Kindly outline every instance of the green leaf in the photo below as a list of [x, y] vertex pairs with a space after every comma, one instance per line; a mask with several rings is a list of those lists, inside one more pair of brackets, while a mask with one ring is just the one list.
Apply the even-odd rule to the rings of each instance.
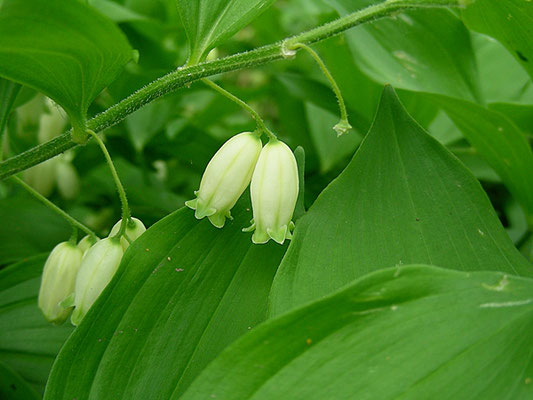
[[[474, 56], [468, 31], [459, 19], [448, 10], [418, 10], [399, 14], [396, 18], [376, 21], [371, 24], [364, 24], [346, 32], [346, 37], [353, 52], [355, 62], [372, 78], [382, 84], [389, 83], [395, 87], [409, 90], [432, 92], [472, 100], [478, 99], [477, 79]], [[374, 0], [329, 0], [341, 15], [349, 13], [368, 5], [379, 2]]]
[[525, 136], [514, 123], [501, 114], [470, 102], [443, 96], [431, 95], [430, 97], [434, 102], [442, 107], [469, 141], [502, 179], [513, 196], [533, 215], [533, 160], [533, 152]]
[[182, 0], [176, 0], [179, 13], [183, 24], [189, 38], [190, 50], [190, 56], [187, 64], [192, 65], [202, 61], [210, 50], [219, 45], [232, 36], [256, 18], [272, 4], [275, 0], [200, 0], [196, 1]]
[[[5, 79], [0, 78], [0, 140], [2, 139], [4, 130], [6, 126], [9, 114], [14, 103], [18, 93], [20, 89], [20, 85]], [[0, 142], [0, 149], [2, 148], [2, 144]], [[0, 159], [1, 157], [1, 150], [0, 152]]]
[[132, 58], [132, 51], [125, 37], [112, 22], [80, 1], [48, 0], [5, 0], [0, 11], [0, 76], [36, 89], [42, 92], [62, 106], [67, 112], [74, 126], [84, 127], [88, 106], [104, 87], [115, 79], [123, 67]]
[[426, 133], [405, 111], [391, 87], [386, 86], [373, 126], [354, 157], [344, 172], [324, 190], [304, 217], [297, 222], [293, 240], [276, 276], [271, 293], [271, 315], [277, 315], [295, 306], [321, 297], [376, 269], [405, 264], [425, 263], [464, 270], [494, 270], [533, 277], [533, 268], [515, 248], [501, 225], [484, 191], [468, 170], [440, 144]]
[[486, 34], [495, 38], [505, 45], [510, 52], [511, 52], [533, 79], [533, 4], [528, 0], [500, 0], [496, 1], [484, 0], [477, 0], [469, 5], [462, 13], [463, 19], [466, 25], [471, 29]]
[[21, 376], [4, 364], [0, 362], [0, 397], [4, 400], [36, 400], [40, 399], [39, 394], [20, 377]]
[[25, 380], [33, 385], [39, 392], [43, 391], [50, 370], [55, 357], [64, 342], [73, 329], [70, 325], [54, 326], [46, 321], [37, 306], [37, 297], [39, 289], [42, 271], [46, 256], [40, 255], [10, 266], [0, 271], [0, 327], [0, 362], [11, 368]]
[[423, 265], [388, 269], [366, 276], [336, 294], [267, 322], [229, 347], [200, 375], [180, 400], [279, 399], [303, 400], [342, 399], [399, 399], [480, 400], [527, 399], [533, 397], [533, 340], [530, 333], [533, 328], [533, 281], [492, 272], [463, 273]]
[[168, 399], [173, 393], [180, 394], [200, 371], [226, 346], [265, 318], [268, 294], [274, 274], [286, 248], [274, 244], [263, 246], [252, 245], [249, 235], [241, 232], [251, 217], [248, 203], [232, 211], [234, 218], [222, 229], [215, 228], [206, 220], [196, 221], [191, 210], [184, 208], [158, 222], [129, 248], [115, 277], [64, 347], [54, 367], [44, 398], [56, 400], [77, 398], [152, 399], [156, 392], [159, 399]]
[[67, 222], [49, 209], [24, 193], [20, 193], [0, 200], [0, 265], [18, 261], [24, 258], [49, 251], [59, 242], [68, 239], [71, 232], [71, 227]]

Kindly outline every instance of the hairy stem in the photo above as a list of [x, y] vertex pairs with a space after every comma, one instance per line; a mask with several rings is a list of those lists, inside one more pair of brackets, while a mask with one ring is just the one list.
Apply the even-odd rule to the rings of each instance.
[[[329, 38], [355, 26], [371, 21], [389, 16], [398, 12], [418, 8], [460, 6], [464, 0], [387, 0], [380, 3], [355, 12], [323, 25], [273, 44], [220, 59], [178, 69], [154, 81], [88, 121], [87, 128], [95, 132], [99, 132], [122, 121], [125, 117], [152, 101], [192, 82], [210, 76], [226, 72], [252, 67], [288, 57], [283, 51], [284, 46], [290, 47], [298, 43], [305, 44], [311, 44]], [[72, 132], [70, 131], [62, 135], [0, 163], [0, 180], [53, 157], [77, 145], [72, 139]]]
[[97, 235], [89, 228], [85, 225], [74, 218], [66, 212], [57, 206], [26, 183], [21, 179], [16, 176], [12, 176], [11, 180], [19, 185], [35, 198], [46, 206], [69, 222], [73, 228], [79, 229], [87, 234], [93, 238], [93, 239], [98, 240]]
[[276, 138], [276, 135], [267, 128], [263, 120], [257, 112], [250, 106], [245, 102], [225, 89], [210, 80], [206, 78], [202, 78], [201, 81], [221, 94], [230, 100], [237, 104], [249, 113], [256, 122], [258, 127], [260, 131], [265, 133], [269, 138]]

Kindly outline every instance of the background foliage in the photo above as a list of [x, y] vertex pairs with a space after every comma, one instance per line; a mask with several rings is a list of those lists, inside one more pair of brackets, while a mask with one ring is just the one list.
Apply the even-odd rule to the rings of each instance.
[[[300, 145], [305, 151], [305, 215], [297, 221], [294, 239], [290, 245], [252, 246], [249, 235], [239, 232], [251, 216], [248, 196], [238, 203], [234, 221], [221, 231], [195, 218], [182, 204], [192, 198], [207, 162], [225, 140], [237, 133], [254, 129], [254, 122], [240, 108], [199, 82], [151, 102], [105, 132], [105, 140], [125, 187], [133, 214], [151, 228], [129, 249], [114, 279], [79, 328], [48, 326], [35, 305], [40, 275], [47, 252], [70, 235], [68, 224], [7, 181], [0, 182], [0, 395], [1, 399], [41, 399], [47, 380], [46, 399], [196, 399], [343, 398], [528, 399], [533, 393], [532, 293], [533, 227], [533, 83], [533, 3], [521, 0], [478, 0], [466, 8], [413, 10], [357, 27], [314, 45], [342, 89], [354, 130], [338, 139], [331, 127], [338, 121], [336, 100], [313, 60], [303, 52], [293, 59], [227, 73], [213, 79], [257, 109], [274, 132], [293, 149]], [[65, 127], [95, 116], [158, 77], [186, 63], [244, 52], [285, 38], [378, 2], [370, 0], [199, 1], [149, 0], [30, 1], [0, 0], [0, 132], [5, 128], [3, 157], [18, 154], [42, 142], [39, 132], [42, 116], [51, 112], [43, 92], [64, 108]], [[120, 217], [120, 205], [111, 176], [98, 147], [91, 142], [60, 159], [75, 168], [69, 178], [80, 186], [73, 194], [60, 186], [65, 176], [55, 164], [38, 177], [50, 199], [103, 236]]]

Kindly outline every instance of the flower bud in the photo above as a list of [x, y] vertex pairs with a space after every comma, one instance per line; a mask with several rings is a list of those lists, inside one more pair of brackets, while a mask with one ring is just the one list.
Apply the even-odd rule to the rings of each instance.
[[265, 243], [272, 239], [281, 244], [287, 239], [291, 239], [291, 229], [295, 226], [291, 221], [298, 195], [298, 172], [296, 160], [290, 148], [284, 143], [274, 139], [265, 145], [260, 155], [251, 180], [251, 197], [254, 217], [253, 224], [248, 230], [255, 230], [251, 240], [257, 244]]
[[55, 187], [58, 158], [54, 157], [30, 168], [24, 171], [23, 177], [26, 183], [32, 187], [38, 192], [45, 197], [47, 197], [51, 195]]
[[41, 114], [39, 121], [38, 139], [39, 143], [43, 143], [48, 141], [54, 138], [62, 133], [67, 121], [63, 111], [59, 108], [61, 107], [49, 99], [47, 99], [46, 104], [49, 112]]
[[93, 304], [111, 280], [119, 266], [124, 252], [119, 240], [114, 238], [106, 238], [99, 241], [87, 251], [83, 257], [79, 271], [76, 278], [74, 303], [75, 307], [71, 317], [71, 321], [73, 325], [78, 325], [82, 320]]
[[80, 182], [78, 174], [72, 163], [62, 158], [60, 158], [57, 164], [56, 175], [57, 187], [59, 192], [62, 197], [68, 200], [72, 200], [78, 196], [80, 189]]
[[[144, 225], [141, 220], [132, 217], [128, 222], [126, 228], [126, 232], [125, 232], [129, 239], [133, 242], [139, 237], [146, 231], [146, 227]], [[113, 237], [119, 232], [122, 220], [121, 219], [114, 225], [108, 237]], [[129, 242], [125, 237], [121, 237], [121, 244], [125, 252], [129, 246]]]
[[195, 210], [195, 218], [201, 219], [207, 216], [215, 227], [223, 228], [226, 216], [231, 219], [230, 211], [249, 184], [262, 147], [261, 141], [254, 133], [244, 132], [231, 138], [218, 150], [209, 163], [202, 177], [199, 190], [195, 193], [198, 198], [184, 203], [190, 208]]
[[61, 324], [67, 319], [71, 309], [60, 306], [59, 303], [67, 297], [74, 291], [76, 276], [81, 264], [83, 252], [74, 244], [67, 242], [62, 242], [55, 247], [48, 257], [44, 266], [40, 289], [38, 299], [38, 305], [47, 320], [55, 324]]

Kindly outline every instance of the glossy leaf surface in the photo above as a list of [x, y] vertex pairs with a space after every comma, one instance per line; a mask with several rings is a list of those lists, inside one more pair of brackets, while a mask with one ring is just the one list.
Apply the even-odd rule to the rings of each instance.
[[530, 333], [533, 328], [533, 281], [492, 272], [466, 273], [425, 266], [406, 266], [383, 270], [363, 278], [338, 293], [267, 322], [229, 347], [201, 374], [181, 400], [220, 399], [258, 400], [277, 399], [308, 400], [334, 399], [338, 400], [359, 399], [434, 399], [445, 400], [468, 399], [474, 400], [529, 399], [533, 394], [532, 378], [533, 370], [533, 340]]
[[279, 245], [255, 246], [241, 229], [250, 220], [250, 213], [242, 206], [233, 212], [235, 219], [222, 229], [214, 228], [207, 220], [197, 221], [190, 209], [182, 209], [162, 220], [152, 227], [129, 248], [115, 277], [62, 350], [50, 378], [45, 398], [54, 400], [78, 398], [113, 399], [130, 399], [135, 398], [168, 399], [173, 393], [180, 394], [197, 374], [228, 344], [263, 320], [266, 312], [268, 294], [274, 274], [285, 249]]
[[376, 269], [405, 264], [425, 263], [463, 270], [494, 270], [532, 276], [533, 269], [514, 247], [500, 223], [482, 187], [458, 160], [420, 127], [405, 111], [391, 87], [386, 87], [373, 126], [349, 165], [322, 193], [296, 227], [294, 238], [276, 276], [271, 296], [271, 314], [277, 315], [295, 306], [321, 297]]
[[88, 106], [103, 88], [114, 80], [123, 67], [132, 58], [132, 51], [125, 37], [112, 22], [79, 1], [47, 0], [5, 0], [0, 10], [0, 76], [34, 88], [44, 93], [62, 106], [68, 113], [73, 123], [83, 124]]

